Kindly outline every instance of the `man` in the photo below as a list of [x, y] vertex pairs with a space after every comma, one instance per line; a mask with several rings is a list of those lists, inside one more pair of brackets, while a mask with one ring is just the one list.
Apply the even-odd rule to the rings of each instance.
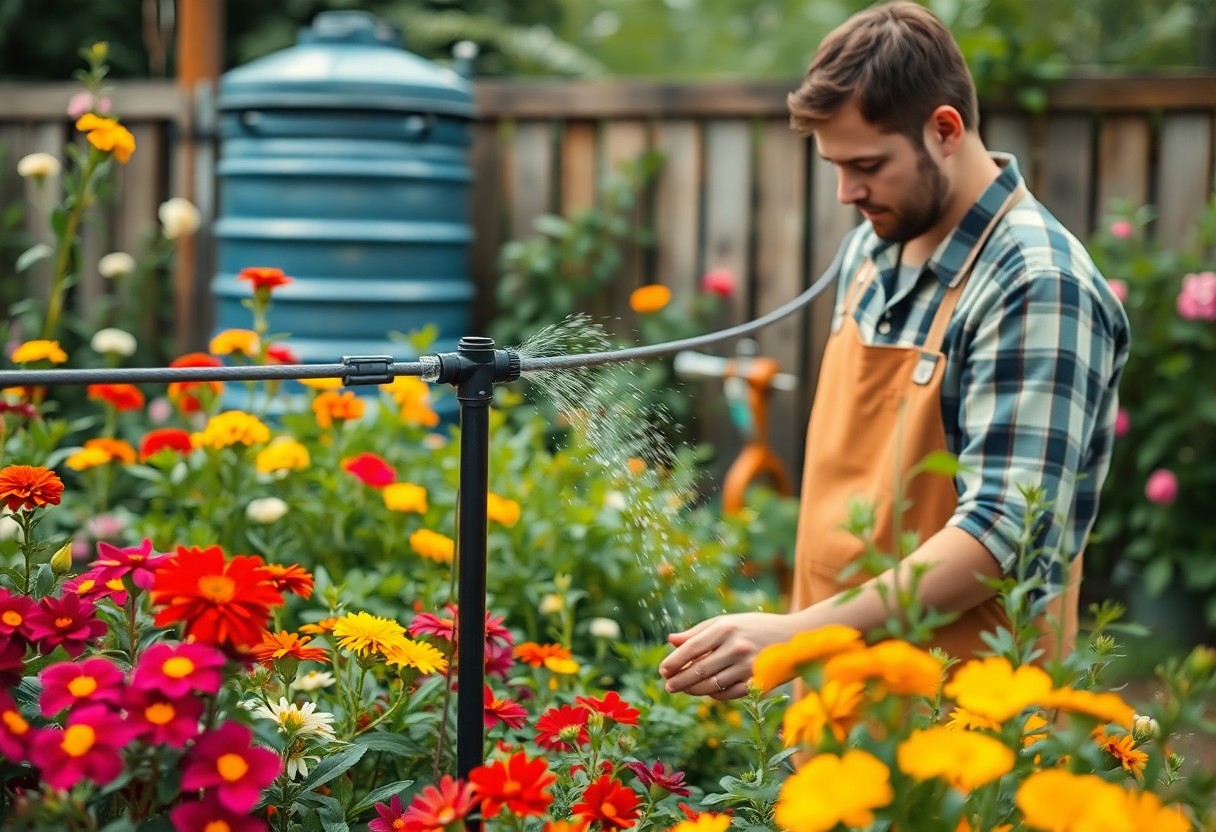
[[[1081, 550], [1093, 523], [1111, 452], [1117, 386], [1128, 350], [1128, 324], [1121, 306], [1078, 241], [1027, 193], [1014, 159], [989, 153], [980, 139], [975, 89], [961, 53], [946, 27], [923, 6], [897, 1], [858, 13], [821, 43], [799, 89], [788, 97], [793, 128], [814, 138], [818, 153], [837, 168], [839, 200], [857, 207], [866, 221], [845, 239], [835, 322], [825, 352], [808, 432], [792, 611], [785, 615], [750, 613], [715, 617], [668, 638], [675, 648], [660, 666], [668, 689], [727, 700], [745, 695], [755, 655], [766, 646], [832, 622], [870, 631], [887, 619], [879, 588], [906, 584], [913, 565], [925, 566], [918, 597], [924, 606], [959, 615], [934, 642], [960, 658], [984, 648], [978, 634], [1008, 623], [997, 597], [980, 579], [1015, 574], [1026, 506], [1019, 486], [1041, 485], [1051, 505], [1039, 528], [1029, 574], [1044, 581], [1056, 618], [1064, 622], [1066, 645], [1074, 634]], [[919, 460], [939, 449], [957, 455], [964, 470], [953, 478], [922, 473], [911, 482], [898, 529], [917, 531], [920, 543], [895, 572], [840, 580], [840, 570], [862, 554], [862, 541], [842, 530], [850, 499], [861, 496], [875, 506], [874, 538], [881, 552], [894, 552], [895, 482]], [[1067, 568], [1052, 558], [1060, 550], [1073, 559]], [[839, 592], [859, 585], [859, 592], [843, 601]]]

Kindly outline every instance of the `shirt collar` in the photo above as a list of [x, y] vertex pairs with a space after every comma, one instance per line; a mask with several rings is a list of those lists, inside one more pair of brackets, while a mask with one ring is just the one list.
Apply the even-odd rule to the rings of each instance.
[[[990, 152], [991, 157], [1001, 169], [1000, 174], [987, 188], [949, 235], [940, 243], [925, 266], [945, 285], [951, 285], [956, 281], [969, 253], [993, 217], [1013, 191], [1021, 185], [1022, 179], [1015, 157], [1006, 153]], [[896, 268], [901, 246], [888, 241], [876, 239], [868, 254], [882, 274]]]

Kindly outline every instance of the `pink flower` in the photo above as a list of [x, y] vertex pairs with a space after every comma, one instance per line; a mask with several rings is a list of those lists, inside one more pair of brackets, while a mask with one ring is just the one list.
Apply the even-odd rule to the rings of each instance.
[[1130, 221], [1126, 220], [1117, 220], [1111, 223], [1109, 230], [1112, 236], [1118, 239], [1128, 239], [1134, 235], [1134, 227]]
[[1108, 279], [1108, 286], [1116, 298], [1121, 304], [1125, 304], [1128, 296], [1128, 286], [1126, 282], [1120, 279]]
[[1114, 427], [1114, 432], [1116, 437], [1121, 437], [1127, 434], [1131, 428], [1131, 423], [1130, 414], [1124, 409], [1120, 408], [1117, 412]]
[[245, 726], [232, 721], [199, 737], [191, 752], [185, 758], [181, 784], [183, 791], [214, 788], [220, 805], [233, 812], [249, 812], [258, 801], [262, 790], [277, 778], [281, 770], [281, 762], [278, 754], [252, 744], [252, 732]]
[[1216, 272], [1203, 272], [1184, 276], [1182, 287], [1176, 302], [1176, 307], [1180, 316], [1189, 320], [1216, 321]]
[[163, 424], [169, 420], [173, 414], [173, 406], [170, 400], [165, 397], [157, 397], [149, 402], [147, 409], [147, 415], [151, 424], [155, 425], [159, 425]]
[[1179, 493], [1179, 485], [1176, 475], [1168, 469], [1157, 469], [1150, 474], [1145, 486], [1145, 496], [1150, 502], [1160, 505], [1168, 505], [1175, 501]]
[[373, 488], [383, 488], [396, 480], [396, 473], [392, 466], [383, 458], [373, 453], [364, 452], [342, 461], [342, 467], [367, 485]]
[[395, 832], [404, 826], [404, 808], [399, 795], [394, 795], [388, 804], [382, 803], [376, 803], [374, 807], [380, 817], [371, 821], [368, 827], [371, 832]]
[[657, 760], [652, 767], [648, 767], [642, 762], [632, 762], [625, 764], [638, 778], [642, 785], [649, 791], [657, 786], [662, 791], [680, 796], [690, 796], [690, 792], [685, 783], [685, 774], [679, 771], [667, 770], [661, 761]]
[[47, 667], [39, 674], [43, 689], [40, 699], [41, 713], [47, 717], [51, 717], [63, 710], [83, 704], [111, 704], [117, 706], [122, 702], [124, 687], [124, 674], [117, 666], [105, 658], [95, 657], [82, 662], [61, 662]]
[[212, 797], [207, 797], [200, 801], [189, 801], [181, 803], [171, 810], [170, 817], [175, 832], [212, 832], [212, 830], [226, 830], [226, 832], [265, 832], [267, 826], [263, 821], [245, 812], [237, 812], [229, 810]]
[[116, 537], [127, 528], [127, 522], [122, 517], [112, 514], [100, 514], [86, 521], [85, 527], [88, 534], [95, 539], [108, 539]]
[[0, 754], [9, 761], [18, 762], [25, 761], [31, 741], [37, 736], [37, 729], [31, 727], [6, 690], [0, 689]]
[[709, 271], [701, 278], [700, 285], [702, 291], [714, 293], [724, 298], [730, 298], [734, 293], [736, 286], [736, 280], [732, 272], [724, 268], [716, 268]]
[[0, 635], [10, 636], [16, 633], [21, 635], [23, 626], [34, 606], [33, 600], [25, 596], [12, 594], [6, 589], [0, 587]]
[[169, 560], [170, 556], [153, 552], [151, 539], [144, 539], [139, 546], [121, 548], [103, 541], [97, 543], [98, 557], [92, 565], [101, 575], [103, 582], [115, 578], [123, 578], [130, 574], [134, 585], [147, 591], [153, 585], [155, 569]]
[[100, 638], [107, 630], [107, 624], [96, 617], [96, 610], [93, 604], [83, 600], [76, 594], [70, 593], [60, 598], [45, 596], [27, 618], [27, 633], [30, 641], [37, 642], [39, 651], [44, 655], [48, 655], [57, 647], [62, 646], [70, 657], [78, 657], [84, 650], [87, 643]]
[[20, 682], [25, 670], [25, 657], [27, 650], [26, 640], [18, 634], [8, 636], [0, 635], [0, 687], [11, 687], [16, 685]]
[[138, 690], [157, 691], [173, 699], [184, 697], [192, 693], [216, 694], [222, 685], [222, 671], [226, 663], [225, 655], [215, 648], [202, 643], [184, 643], [176, 645], [158, 643], [143, 653], [132, 676], [132, 686]]
[[69, 716], [64, 731], [50, 730], [39, 733], [29, 752], [31, 762], [41, 770], [42, 780], [55, 789], [69, 789], [85, 778], [100, 786], [106, 785], [119, 776], [124, 768], [121, 750], [130, 740], [133, 732], [122, 720], [116, 719], [112, 710], [100, 705], [91, 705], [74, 712]]
[[199, 733], [199, 720], [203, 712], [203, 702], [199, 697], [193, 696], [170, 698], [158, 691], [132, 690], [128, 694], [124, 705], [128, 722], [141, 738], [149, 745], [165, 745], [175, 748], [182, 748]]
[[87, 600], [94, 602], [107, 597], [120, 607], [126, 604], [128, 593], [125, 585], [121, 578], [113, 577], [106, 580], [101, 570], [94, 569], [64, 583], [63, 588], [65, 592], [72, 592]]
[[71, 96], [66, 109], [66, 113], [72, 120], [76, 120], [87, 113], [93, 113], [102, 114], [110, 112], [112, 105], [111, 99], [107, 95], [97, 100], [89, 91], [81, 91]]
[[497, 676], [505, 679], [515, 665], [513, 644], [503, 646], [488, 644], [485, 653], [485, 675]]

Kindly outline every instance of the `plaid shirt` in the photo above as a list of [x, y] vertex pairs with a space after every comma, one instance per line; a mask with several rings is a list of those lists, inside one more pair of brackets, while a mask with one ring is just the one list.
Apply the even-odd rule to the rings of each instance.
[[[956, 477], [958, 508], [948, 524], [966, 531], [989, 548], [1006, 574], [1015, 574], [1027, 504], [1017, 486], [1041, 485], [1049, 503], [1026, 575], [1043, 579], [1047, 595], [1060, 591], [1065, 573], [1056, 553], [1062, 551], [1069, 560], [1082, 550], [1098, 510], [1100, 489], [1110, 464], [1119, 380], [1128, 354], [1129, 330], [1125, 312], [1080, 242], [1028, 194], [1000, 221], [977, 260], [946, 332], [942, 350], [948, 358], [942, 385], [942, 410], [947, 446], [967, 470]], [[924, 343], [936, 308], [979, 235], [1022, 178], [1013, 157], [993, 153], [1003, 170], [915, 277], [899, 267], [900, 246], [880, 240], [866, 222], [843, 243], [842, 275], [852, 279], [866, 258], [874, 260], [879, 272], [860, 300], [855, 316], [866, 343], [908, 346]], [[846, 281], [841, 280], [836, 313], [840, 314]]]

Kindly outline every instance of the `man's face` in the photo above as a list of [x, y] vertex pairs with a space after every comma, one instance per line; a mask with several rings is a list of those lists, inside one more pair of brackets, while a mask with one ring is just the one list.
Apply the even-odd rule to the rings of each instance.
[[879, 237], [889, 242], [902, 243], [923, 235], [935, 225], [943, 213], [949, 185], [939, 166], [922, 144], [916, 144], [904, 135], [885, 133], [865, 121], [856, 107], [849, 104], [814, 132], [819, 154], [836, 167], [838, 175], [838, 199], [844, 204], [856, 206], [870, 223]]

